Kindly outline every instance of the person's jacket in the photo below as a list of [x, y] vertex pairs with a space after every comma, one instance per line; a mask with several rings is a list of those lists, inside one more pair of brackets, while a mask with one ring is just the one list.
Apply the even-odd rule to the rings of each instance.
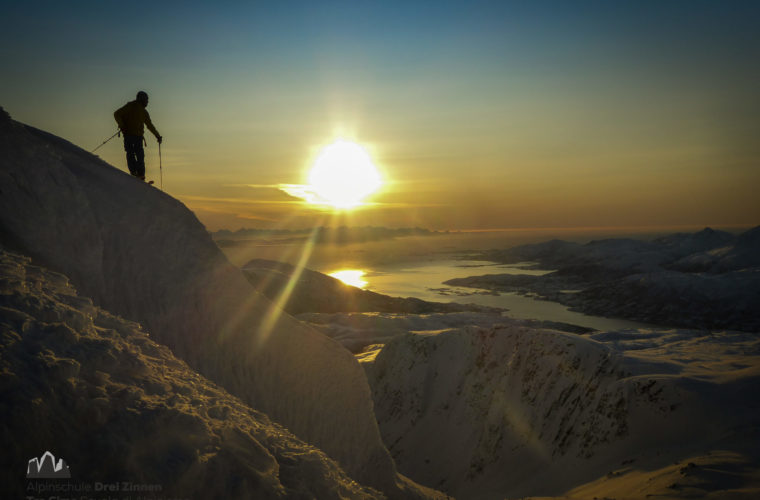
[[135, 100], [129, 102], [114, 112], [114, 116], [120, 130], [127, 135], [140, 136], [144, 136], [144, 125], [158, 138], [161, 136], [152, 123], [146, 108], [139, 101]]

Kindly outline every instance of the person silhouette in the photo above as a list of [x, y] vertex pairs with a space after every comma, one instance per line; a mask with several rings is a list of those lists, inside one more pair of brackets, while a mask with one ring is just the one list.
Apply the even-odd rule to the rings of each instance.
[[162, 137], [151, 122], [150, 116], [146, 109], [149, 101], [148, 94], [139, 90], [134, 101], [130, 101], [114, 112], [114, 116], [120, 130], [124, 137], [124, 148], [126, 152], [128, 169], [132, 175], [145, 181], [145, 169], [143, 145], [145, 141], [144, 136], [144, 126], [147, 126], [156, 138], [159, 146], [162, 142]]

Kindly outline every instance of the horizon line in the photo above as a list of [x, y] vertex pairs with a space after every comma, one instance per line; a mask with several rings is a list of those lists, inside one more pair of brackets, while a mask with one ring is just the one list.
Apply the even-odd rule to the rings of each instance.
[[313, 230], [318, 227], [327, 229], [344, 228], [354, 229], [363, 228], [379, 228], [392, 230], [411, 229], [420, 229], [440, 233], [480, 233], [558, 231], [627, 231], [680, 230], [727, 229], [750, 229], [760, 226], [760, 224], [685, 224], [669, 225], [642, 225], [620, 226], [550, 226], [528, 227], [482, 228], [456, 229], [435, 229], [423, 227], [399, 226], [387, 226], [365, 225], [348, 226], [344, 225], [338, 226], [318, 226], [291, 228], [241, 227], [236, 229], [222, 228], [208, 232], [215, 233], [221, 231], [234, 232], [244, 230], [251, 230], [272, 231], [276, 230], [303, 231]]
[[745, 229], [757, 228], [760, 224], [698, 224], [649, 225], [611, 226], [552, 226], [530, 227], [512, 227], [500, 228], [468, 229], [448, 230], [451, 232], [464, 232], [468, 233], [489, 232], [507, 232], [530, 231], [574, 231], [585, 230], [589, 231], [606, 230], [665, 230], [688, 229], [714, 229], [718, 228]]

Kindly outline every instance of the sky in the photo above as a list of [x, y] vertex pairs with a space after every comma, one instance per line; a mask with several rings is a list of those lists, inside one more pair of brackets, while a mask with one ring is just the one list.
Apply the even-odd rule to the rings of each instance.
[[[16, 120], [50, 131], [90, 151], [117, 131], [112, 112], [144, 89], [151, 97], [148, 111], [164, 139], [159, 167], [158, 146], [148, 132], [147, 175], [187, 205], [209, 229], [288, 228], [347, 224], [458, 230], [570, 227], [747, 227], [760, 224], [760, 63], [760, 2], [748, 1], [469, 1], [151, 2], [9, 0], [4, 3], [0, 26], [0, 105]], [[383, 180], [383, 187], [353, 210], [336, 210], [304, 202], [280, 187], [303, 184], [322, 148], [340, 138], [365, 147]], [[96, 152], [117, 168], [127, 171], [123, 148], [117, 137]]]

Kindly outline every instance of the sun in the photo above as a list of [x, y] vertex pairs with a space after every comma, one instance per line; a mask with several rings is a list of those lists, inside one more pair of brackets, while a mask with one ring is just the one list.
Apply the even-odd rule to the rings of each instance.
[[339, 139], [324, 147], [316, 158], [308, 176], [308, 184], [310, 189], [316, 196], [311, 202], [317, 204], [325, 204], [342, 209], [352, 208], [361, 205], [363, 200], [381, 187], [382, 179], [367, 150], [355, 142]]

